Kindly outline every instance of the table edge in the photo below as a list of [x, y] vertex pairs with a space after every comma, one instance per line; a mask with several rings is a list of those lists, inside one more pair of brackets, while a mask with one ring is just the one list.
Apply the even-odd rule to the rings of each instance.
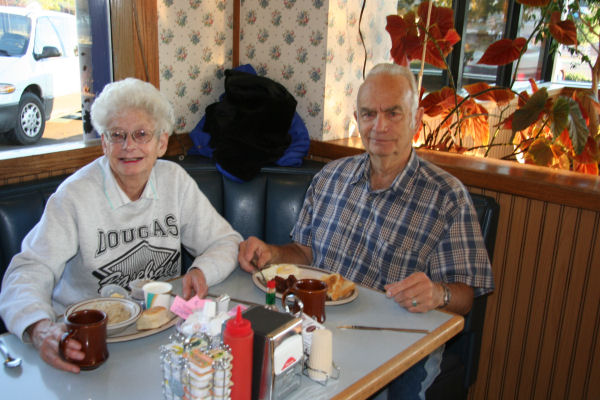
[[375, 393], [437, 348], [462, 331], [464, 324], [464, 317], [460, 315], [454, 314], [453, 317], [418, 341], [407, 349], [398, 354], [357, 381], [333, 397], [332, 400], [343, 400], [366, 399]]

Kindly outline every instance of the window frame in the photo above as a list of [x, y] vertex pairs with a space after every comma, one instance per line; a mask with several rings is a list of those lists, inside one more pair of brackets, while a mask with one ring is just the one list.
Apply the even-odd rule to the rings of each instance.
[[[462, 39], [454, 47], [447, 59], [449, 70], [445, 70], [441, 71], [441, 86], [450, 86], [450, 73], [455, 83], [458, 89], [462, 88], [464, 60], [464, 44]], [[508, 38], [513, 39], [517, 37], [518, 32], [523, 10], [523, 7], [515, 0], [508, 0], [507, 7], [507, 15], [505, 23], [503, 38]], [[466, 37], [466, 25], [469, 9], [469, 0], [453, 0], [454, 21], [455, 29], [462, 38]], [[554, 63], [554, 53], [550, 52], [553, 38], [542, 45], [543, 51], [542, 57], [546, 60], [542, 66], [541, 77], [541, 82], [550, 82], [552, 77], [552, 70]], [[509, 87], [512, 77], [514, 69], [514, 62], [506, 65], [497, 67], [495, 85]], [[439, 77], [439, 72], [435, 73], [425, 73], [425, 76], [434, 77]]]

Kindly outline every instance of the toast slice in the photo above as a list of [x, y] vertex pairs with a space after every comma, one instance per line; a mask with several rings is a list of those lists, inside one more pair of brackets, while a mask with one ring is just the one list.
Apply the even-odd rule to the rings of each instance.
[[336, 301], [347, 297], [352, 294], [352, 293], [355, 288], [355, 283], [344, 278], [338, 273], [333, 273], [320, 278], [327, 283], [328, 287], [327, 295], [332, 301]]

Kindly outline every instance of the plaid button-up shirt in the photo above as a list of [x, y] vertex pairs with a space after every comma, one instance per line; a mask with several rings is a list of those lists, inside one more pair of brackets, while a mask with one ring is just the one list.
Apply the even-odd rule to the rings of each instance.
[[413, 151], [406, 167], [388, 189], [371, 190], [369, 181], [370, 165], [368, 154], [336, 160], [326, 165], [315, 177], [309, 188], [297, 223], [292, 231], [293, 241], [312, 248], [314, 266], [339, 273], [351, 280], [381, 290], [387, 284], [401, 280], [417, 271], [423, 271], [435, 282], [461, 282], [475, 288], [475, 296], [490, 292], [494, 286], [491, 268], [478, 221], [468, 192], [458, 179], [419, 157]]

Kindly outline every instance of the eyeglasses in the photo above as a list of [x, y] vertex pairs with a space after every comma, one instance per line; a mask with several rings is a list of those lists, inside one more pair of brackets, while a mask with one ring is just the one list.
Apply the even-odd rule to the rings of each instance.
[[109, 142], [115, 144], [120, 144], [126, 142], [127, 136], [130, 135], [136, 143], [147, 143], [152, 140], [154, 136], [154, 132], [142, 129], [138, 129], [131, 132], [129, 132], [122, 130], [114, 130], [105, 132], [105, 135]]

